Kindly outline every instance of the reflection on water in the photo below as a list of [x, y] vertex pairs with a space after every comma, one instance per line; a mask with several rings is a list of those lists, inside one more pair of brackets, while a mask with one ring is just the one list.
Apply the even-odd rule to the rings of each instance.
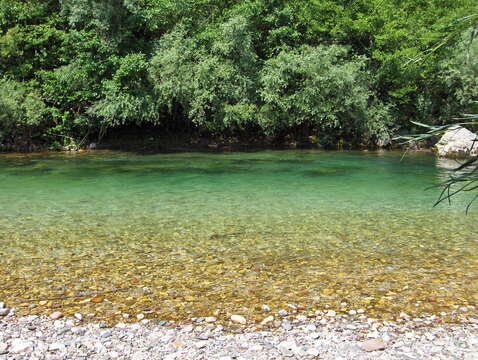
[[18, 307], [21, 312], [45, 313], [59, 308], [65, 313], [95, 313], [95, 319], [118, 321], [123, 313], [144, 313], [151, 318], [183, 320], [190, 317], [216, 314], [220, 319], [234, 312], [261, 320], [260, 306], [265, 302], [276, 311], [290, 303], [300, 304], [311, 310], [329, 306], [339, 310], [346, 301], [348, 308], [363, 308], [373, 317], [391, 318], [402, 311], [412, 314], [452, 311], [463, 305], [478, 305], [478, 238], [476, 230], [476, 211], [464, 216], [465, 199], [460, 198], [449, 206], [431, 208], [440, 189], [423, 190], [440, 182], [448, 172], [447, 166], [428, 155], [410, 155], [401, 162], [399, 153], [341, 153], [308, 151], [207, 154], [200, 153], [141, 155], [118, 153], [101, 153], [78, 155], [54, 154], [39, 156], [0, 156], [0, 299]]

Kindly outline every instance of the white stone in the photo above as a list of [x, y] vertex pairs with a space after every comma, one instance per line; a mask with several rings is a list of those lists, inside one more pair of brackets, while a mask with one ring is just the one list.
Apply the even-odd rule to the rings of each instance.
[[232, 315], [230, 318], [230, 319], [232, 322], [240, 324], [245, 325], [247, 322], [246, 318], [240, 315]]
[[444, 157], [460, 157], [473, 156], [478, 155], [478, 139], [477, 135], [465, 128], [460, 126], [456, 126], [449, 129], [442, 137], [436, 145], [438, 151], [438, 155]]
[[270, 316], [266, 317], [266, 318], [262, 320], [261, 325], [265, 325], [270, 323], [274, 321], [274, 317], [273, 316]]
[[357, 314], [357, 311], [353, 310], [351, 310], [347, 313], [352, 316], [353, 316]]
[[4, 309], [6, 306], [5, 302], [0, 302], [0, 309]]
[[139, 314], [135, 317], [139, 320], [143, 320], [145, 317], [145, 315], [143, 314]]
[[263, 306], [262, 304], [262, 310], [265, 312], [270, 312], [271, 310], [271, 309], [268, 305], [264, 304]]
[[314, 357], [318, 357], [320, 353], [320, 351], [319, 350], [314, 348], [309, 348], [311, 349], [308, 349], [306, 353], [307, 353], [307, 355]]
[[217, 320], [217, 318], [215, 317], [206, 317], [205, 320], [206, 323], [215, 323]]
[[361, 314], [365, 313], [365, 310], [363, 309], [358, 309], [357, 312], [357, 314]]
[[49, 351], [63, 351], [67, 348], [66, 347], [64, 344], [60, 343], [52, 343], [54, 344], [50, 344], [48, 348]]
[[33, 349], [33, 343], [29, 341], [18, 339], [13, 339], [10, 345], [9, 352], [11, 353], [18, 354], [32, 351]]
[[307, 319], [307, 317], [303, 315], [299, 315], [295, 318], [300, 322], [305, 322]]
[[74, 315], [75, 319], [78, 319], [76, 320], [81, 321], [83, 318], [82, 314], [78, 313], [75, 313]]
[[288, 312], [285, 310], [283, 309], [279, 311], [278, 314], [280, 316], [284, 317], [288, 315]]
[[336, 312], [333, 310], [328, 310], [326, 314], [325, 315], [329, 317], [334, 317], [336, 316]]

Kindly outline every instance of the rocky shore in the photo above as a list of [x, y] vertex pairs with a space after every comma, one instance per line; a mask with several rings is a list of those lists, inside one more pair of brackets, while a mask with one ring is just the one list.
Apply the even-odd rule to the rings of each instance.
[[72, 318], [64, 318], [60, 312], [52, 313], [49, 317], [29, 316], [16, 316], [14, 310], [7, 309], [3, 303], [3, 311], [0, 317], [0, 359], [30, 360], [41, 359], [72, 359], [76, 360], [99, 359], [165, 360], [194, 359], [248, 360], [257, 359], [326, 359], [335, 360], [398, 359], [402, 360], [447, 359], [478, 360], [478, 315], [472, 314], [459, 324], [444, 324], [438, 316], [424, 316], [413, 319], [402, 313], [400, 322], [384, 322], [369, 318], [361, 311], [352, 310], [350, 315], [340, 315], [331, 310], [317, 312], [314, 317], [290, 314], [285, 310], [276, 314], [266, 314], [262, 330], [239, 315], [232, 315], [227, 325], [220, 325], [214, 317], [191, 319], [190, 323], [178, 324], [171, 322], [142, 319], [135, 323], [119, 323], [113, 326], [100, 323], [84, 323], [83, 317], [79, 314]]

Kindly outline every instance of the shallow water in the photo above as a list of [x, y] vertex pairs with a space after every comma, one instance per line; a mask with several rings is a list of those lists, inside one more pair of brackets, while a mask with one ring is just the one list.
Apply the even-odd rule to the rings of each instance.
[[465, 216], [466, 198], [432, 209], [440, 189], [423, 190], [446, 178], [449, 165], [428, 154], [410, 154], [402, 162], [400, 153], [321, 152], [317, 151], [273, 151], [268, 152], [215, 154], [193, 153], [144, 155], [104, 152], [78, 154], [0, 155], [0, 300], [19, 308], [20, 313], [48, 313], [58, 308], [65, 313], [95, 314], [94, 320], [119, 321], [122, 313], [145, 314], [149, 318], [177, 320], [214, 315], [222, 319], [234, 312], [259, 320], [263, 318], [260, 308], [265, 302], [275, 311], [294, 303], [311, 310], [329, 307], [341, 311], [362, 308], [372, 317], [390, 319], [403, 311], [412, 315], [455, 311], [459, 306], [478, 305], [478, 259], [477, 208]]

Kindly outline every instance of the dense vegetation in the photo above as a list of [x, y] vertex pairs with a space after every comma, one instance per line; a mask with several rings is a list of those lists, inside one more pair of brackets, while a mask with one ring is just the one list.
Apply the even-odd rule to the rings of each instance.
[[[0, 0], [0, 150], [33, 149], [34, 144], [53, 147], [79, 146], [113, 132], [136, 127], [163, 136], [178, 135], [249, 139], [276, 139], [311, 137], [326, 146], [345, 141], [357, 145], [384, 145], [397, 132], [410, 130], [410, 120], [431, 124], [449, 123], [452, 114], [476, 111], [472, 99], [478, 95], [478, 45], [475, 40], [468, 53], [470, 24], [477, 21], [476, 17], [455, 21], [477, 11], [476, 0], [93, 0]], [[448, 38], [455, 45], [433, 48]]]

